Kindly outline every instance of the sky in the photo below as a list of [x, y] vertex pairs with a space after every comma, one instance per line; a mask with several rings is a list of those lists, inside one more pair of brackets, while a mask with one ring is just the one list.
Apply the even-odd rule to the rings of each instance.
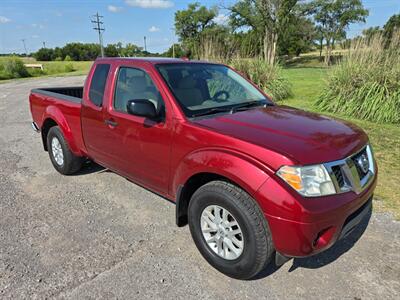
[[[65, 0], [61, 1], [53, 0], [0, 0], [0, 53], [25, 53], [22, 39], [24, 39], [28, 53], [36, 51], [43, 46], [43, 41], [47, 47], [62, 46], [69, 42], [98, 42], [98, 36], [90, 22], [91, 16], [97, 12], [102, 15], [105, 29], [103, 36], [104, 44], [122, 42], [123, 44], [132, 43], [143, 47], [144, 41], [146, 35], [147, 50], [151, 52], [162, 52], [168, 49], [170, 45], [178, 40], [174, 33], [174, 13], [178, 10], [185, 9], [189, 3], [196, 2], [192, 0], [80, 0]], [[383, 26], [390, 16], [400, 12], [400, 0], [363, 0], [363, 4], [369, 11], [369, 16], [365, 24], [355, 24], [350, 26], [348, 30], [348, 37], [352, 37], [361, 33], [363, 29], [373, 26]], [[234, 2], [234, 0], [208, 0], [204, 1], [196, 0], [203, 5], [225, 7]], [[217, 22], [225, 22], [227, 10], [221, 9], [217, 18]]]

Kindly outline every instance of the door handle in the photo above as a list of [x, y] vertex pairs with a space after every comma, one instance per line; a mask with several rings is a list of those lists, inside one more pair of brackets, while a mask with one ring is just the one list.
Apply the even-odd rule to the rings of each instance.
[[111, 127], [115, 127], [119, 124], [118, 123], [111, 119], [107, 119], [109, 120], [105, 120], [105, 124], [106, 124]]

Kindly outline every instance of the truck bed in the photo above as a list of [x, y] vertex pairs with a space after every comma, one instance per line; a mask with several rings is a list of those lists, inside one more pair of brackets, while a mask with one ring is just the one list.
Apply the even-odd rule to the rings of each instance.
[[54, 122], [61, 127], [73, 153], [80, 156], [84, 156], [85, 150], [81, 128], [81, 119], [80, 121], [81, 106], [83, 94], [83, 87], [57, 87], [53, 88], [42, 88], [32, 89], [29, 97], [32, 116], [36, 127], [42, 131], [46, 131], [49, 124], [48, 122]]
[[60, 99], [74, 102], [81, 103], [83, 95], [83, 86], [78, 86], [80, 87], [64, 87], [46, 88], [42, 88], [32, 89], [31, 92], [32, 93], [40, 94]]

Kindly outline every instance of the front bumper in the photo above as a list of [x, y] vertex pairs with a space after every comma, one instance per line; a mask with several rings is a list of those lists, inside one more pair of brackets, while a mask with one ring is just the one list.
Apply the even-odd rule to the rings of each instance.
[[370, 211], [372, 207], [372, 197], [377, 181], [376, 175], [372, 183], [360, 195], [352, 192], [310, 199], [304, 199], [295, 192], [285, 188], [271, 177], [260, 189], [257, 194], [257, 199], [260, 204], [269, 225], [276, 251], [286, 256], [293, 257], [302, 257], [314, 255], [323, 251], [330, 247], [338, 240], [344, 237], [352, 231], [363, 219]]

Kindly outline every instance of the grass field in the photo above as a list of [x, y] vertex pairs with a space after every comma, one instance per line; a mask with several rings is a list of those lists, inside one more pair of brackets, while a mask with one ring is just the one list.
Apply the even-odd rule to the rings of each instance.
[[[47, 61], [43, 62], [41, 61], [37, 61], [31, 58], [23, 58], [22, 61], [29, 64], [43, 64], [43, 71], [37, 69], [27, 68], [30, 76], [32, 77], [45, 76], [52, 76], [56, 75], [59, 76], [82, 75], [87, 74], [93, 62], [91, 61]], [[8, 80], [7, 75], [2, 72], [1, 64], [8, 58], [6, 57], [0, 57], [0, 82], [4, 80]]]
[[[394, 213], [396, 219], [400, 219], [400, 198], [398, 194], [399, 187], [397, 181], [399, 175], [400, 177], [400, 129], [399, 125], [381, 124], [334, 115], [335, 116], [352, 122], [365, 130], [368, 134], [378, 163], [379, 171], [379, 175], [378, 186], [375, 193], [375, 208], [379, 211], [390, 211]], [[281, 103], [303, 109], [318, 112], [312, 104], [324, 86], [324, 79], [329, 70], [325, 68], [287, 68], [283, 70], [284, 74], [292, 84], [292, 88], [293, 96], [281, 102]]]

